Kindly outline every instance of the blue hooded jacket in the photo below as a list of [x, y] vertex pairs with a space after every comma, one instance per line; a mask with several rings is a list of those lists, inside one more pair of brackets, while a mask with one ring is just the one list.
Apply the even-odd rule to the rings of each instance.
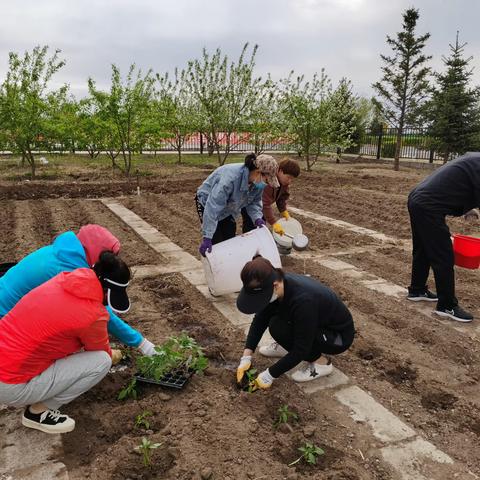
[[[89, 268], [84, 248], [74, 232], [69, 231], [58, 236], [52, 244], [41, 248], [24, 257], [18, 264], [8, 270], [0, 280], [0, 318], [10, 311], [21, 298], [33, 289], [49, 280], [61, 272], [72, 271], [78, 268]], [[108, 324], [108, 332], [126, 345], [136, 347], [143, 341], [142, 335], [122, 320], [107, 306], [110, 317]]]

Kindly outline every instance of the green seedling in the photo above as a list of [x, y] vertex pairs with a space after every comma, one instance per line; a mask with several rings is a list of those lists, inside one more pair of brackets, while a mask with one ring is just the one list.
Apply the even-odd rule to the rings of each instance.
[[183, 333], [178, 337], [171, 337], [162, 345], [155, 347], [156, 354], [151, 356], [141, 356], [137, 358], [137, 366], [139, 371], [144, 377], [153, 378], [158, 381], [167, 373], [176, 370], [181, 370], [186, 372], [193, 371], [197, 373], [202, 373], [208, 367], [208, 360], [204, 355], [202, 349], [195, 340]]
[[307, 442], [302, 446], [297, 449], [303, 454], [300, 457], [287, 466], [293, 466], [299, 462], [303, 459], [309, 464], [316, 464], [317, 457], [325, 454], [324, 450], [311, 443]]
[[255, 379], [256, 379], [257, 370], [253, 368], [246, 371], [247, 380], [248, 378], [247, 389], [248, 393], [253, 393], [256, 389]]
[[152, 465], [151, 456], [151, 451], [158, 448], [163, 444], [159, 443], [154, 443], [143, 436], [141, 444], [133, 448], [142, 453], [143, 457], [143, 463], [145, 467], [149, 467]]
[[136, 380], [134, 377], [127, 386], [121, 390], [120, 391], [117, 398], [119, 400], [124, 400], [128, 398], [131, 398], [135, 400], [137, 399]]
[[150, 428], [150, 423], [147, 417], [149, 417], [153, 415], [151, 411], [146, 410], [136, 416], [135, 421], [135, 426], [139, 427], [139, 428], [143, 427], [147, 430], [151, 429]]
[[290, 411], [288, 405], [284, 405], [280, 406], [277, 411], [278, 413], [278, 417], [276, 421], [274, 423], [274, 427], [276, 428], [280, 426], [282, 424], [288, 424], [290, 419], [296, 421], [298, 421], [298, 414], [292, 411]]

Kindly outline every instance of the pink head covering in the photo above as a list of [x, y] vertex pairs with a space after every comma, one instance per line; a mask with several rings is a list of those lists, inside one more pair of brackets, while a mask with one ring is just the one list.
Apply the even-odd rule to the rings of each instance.
[[106, 250], [112, 251], [113, 253], [118, 254], [120, 250], [120, 241], [107, 229], [99, 225], [93, 224], [89, 224], [80, 228], [77, 237], [81, 243], [85, 250], [88, 264], [92, 266], [97, 262], [101, 253]]

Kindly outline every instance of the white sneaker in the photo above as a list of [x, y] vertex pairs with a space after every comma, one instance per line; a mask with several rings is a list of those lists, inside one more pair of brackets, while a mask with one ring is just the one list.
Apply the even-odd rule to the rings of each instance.
[[294, 381], [299, 382], [305, 382], [317, 379], [318, 378], [330, 375], [333, 371], [333, 366], [329, 360], [329, 363], [325, 365], [321, 365], [316, 363], [304, 362], [303, 366], [292, 374], [291, 377]]
[[265, 345], [260, 347], [259, 350], [260, 354], [267, 357], [278, 358], [285, 356], [288, 352], [278, 343], [277, 342], [273, 342], [269, 345]]

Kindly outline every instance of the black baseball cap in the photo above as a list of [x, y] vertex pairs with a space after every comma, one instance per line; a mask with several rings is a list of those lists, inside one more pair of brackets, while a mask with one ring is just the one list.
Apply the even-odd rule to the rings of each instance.
[[242, 271], [242, 275], [243, 286], [237, 298], [237, 307], [242, 313], [249, 314], [258, 313], [268, 306], [272, 297], [274, 289], [274, 281], [278, 279], [278, 275], [276, 271], [269, 261], [261, 256], [257, 256], [251, 261], [246, 264]]

